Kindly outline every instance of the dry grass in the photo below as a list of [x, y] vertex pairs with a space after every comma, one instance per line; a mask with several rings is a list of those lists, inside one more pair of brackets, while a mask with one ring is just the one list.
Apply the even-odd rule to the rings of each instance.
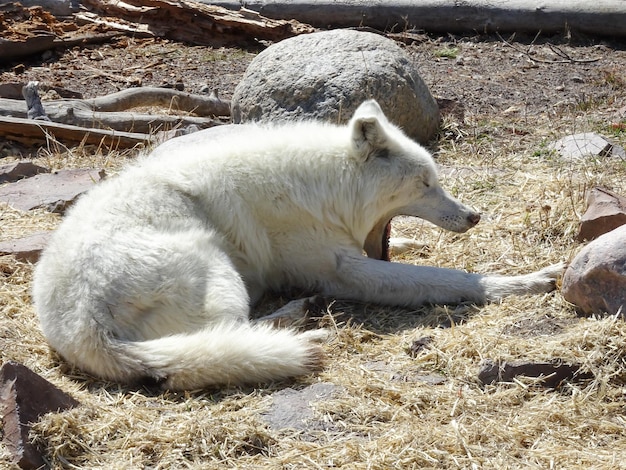
[[[326, 346], [330, 359], [326, 371], [290, 384], [275, 384], [254, 389], [232, 389], [184, 394], [158, 394], [95, 381], [64, 365], [46, 346], [28, 296], [33, 267], [0, 257], [0, 325], [1, 359], [20, 361], [77, 398], [83, 406], [64, 413], [47, 415], [34, 429], [32, 437], [44, 447], [53, 468], [352, 468], [356, 469], [421, 468], [626, 468], [626, 371], [625, 367], [626, 325], [616, 318], [580, 318], [559, 294], [514, 298], [486, 306], [430, 307], [410, 311], [336, 302], [331, 309], [338, 336]], [[395, 230], [429, 245], [423, 252], [403, 256], [399, 261], [505, 274], [530, 271], [573, 256], [581, 247], [573, 241], [586, 190], [599, 183], [626, 194], [626, 162], [617, 160], [562, 162], [546, 151], [545, 142], [572, 132], [607, 129], [600, 109], [570, 109], [531, 118], [469, 116], [464, 123], [446, 122], [438, 147], [440, 164], [462, 171], [445, 171], [444, 186], [485, 214], [480, 225], [464, 235], [446, 233], [426, 223], [405, 219], [397, 221]], [[486, 358], [545, 360], [556, 358], [581, 364], [596, 377], [592, 380], [565, 384], [557, 390], [547, 390], [525, 379], [509, 384], [480, 386], [476, 378], [480, 361]], [[314, 404], [316, 416], [326, 430], [293, 431], [270, 429], [260, 415], [271, 406], [273, 392], [287, 386], [298, 388], [320, 381], [343, 387], [335, 398]], [[127, 156], [83, 149], [41, 151], [39, 158], [52, 167], [99, 165], [114, 171]], [[58, 218], [43, 212], [22, 213], [3, 206], [0, 237], [4, 239], [54, 227]], [[407, 352], [413, 340], [432, 336], [430, 346], [413, 357]], [[0, 446], [0, 466], [10, 467], [6, 449]], [[443, 383], [429, 384], [418, 377], [436, 374]], [[614, 139], [626, 146], [626, 134], [617, 132]], [[626, 91], [620, 88], [617, 99], [625, 102]]]

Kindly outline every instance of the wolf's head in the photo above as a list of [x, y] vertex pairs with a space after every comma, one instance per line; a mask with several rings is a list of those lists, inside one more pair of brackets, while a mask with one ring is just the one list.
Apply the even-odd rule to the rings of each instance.
[[478, 223], [481, 217], [477, 212], [455, 199], [440, 186], [435, 163], [427, 150], [409, 138], [398, 128], [389, 121], [376, 101], [370, 100], [363, 103], [356, 111], [349, 124], [352, 134], [353, 149], [357, 157], [375, 173], [377, 177], [384, 180], [389, 190], [380, 195], [380, 218], [373, 230], [378, 232], [384, 229], [392, 217], [399, 215], [415, 216], [429, 221], [445, 229], [457, 232], [464, 232]]

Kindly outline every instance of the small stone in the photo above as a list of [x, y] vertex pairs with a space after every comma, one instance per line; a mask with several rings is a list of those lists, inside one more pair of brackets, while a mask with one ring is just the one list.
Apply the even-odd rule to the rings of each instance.
[[41, 174], [12, 183], [0, 187], [0, 200], [19, 210], [27, 211], [37, 208], [45, 208], [51, 212], [62, 213], [75, 201], [77, 197], [103, 179], [105, 175], [104, 170], [88, 169], [70, 169], [47, 174]]
[[52, 232], [40, 232], [26, 237], [0, 242], [0, 254], [5, 255], [5, 254], [12, 255], [20, 261], [33, 263], [37, 262], [42, 251], [47, 245], [52, 234]]
[[13, 463], [24, 469], [33, 469], [42, 467], [44, 463], [41, 452], [29, 441], [29, 432], [32, 425], [45, 413], [63, 411], [78, 406], [79, 402], [52, 384], [23, 365], [13, 361], [9, 361], [0, 368], [0, 408], [2, 417], [3, 435], [3, 441], [15, 459]]
[[595, 187], [590, 192], [588, 196], [588, 207], [585, 213], [581, 218], [581, 222], [577, 239], [580, 241], [589, 240], [593, 240], [602, 235], [609, 232], [622, 225], [626, 224], [626, 198], [601, 187]]
[[538, 384], [548, 388], [556, 388], [561, 385], [564, 380], [577, 381], [593, 378], [592, 374], [583, 372], [580, 365], [574, 364], [568, 364], [559, 360], [547, 362], [517, 361], [506, 362], [487, 359], [481, 362], [478, 374], [478, 378], [481, 383], [485, 385], [500, 382], [512, 382], [517, 376], [522, 376], [541, 379]]
[[626, 158], [626, 152], [623, 148], [616, 145], [601, 135], [594, 133], [579, 133], [581, 134], [570, 135], [550, 144], [548, 148], [557, 152], [563, 159], [572, 160], [590, 157], [595, 157], [602, 158], [613, 157]]
[[417, 357], [424, 349], [429, 349], [433, 339], [431, 336], [426, 336], [413, 341], [410, 347], [408, 352], [411, 357]]
[[584, 247], [575, 257], [569, 265], [563, 276], [562, 285], [562, 294], [567, 301], [575, 305], [583, 314], [609, 314], [614, 315], [619, 313], [626, 319], [626, 225], [623, 225], [599, 237]]

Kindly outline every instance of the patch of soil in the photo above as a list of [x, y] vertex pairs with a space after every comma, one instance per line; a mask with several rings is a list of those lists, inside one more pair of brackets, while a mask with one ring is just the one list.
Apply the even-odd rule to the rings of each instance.
[[160, 39], [139, 39], [121, 37], [108, 44], [72, 48], [67, 50], [47, 51], [37, 60], [0, 68], [0, 83], [37, 81], [52, 87], [58, 87], [78, 92], [86, 99], [108, 94], [131, 87], [146, 86], [174, 87], [198, 94], [204, 88], [217, 91], [222, 98], [230, 99], [235, 87], [255, 53], [236, 49], [202, 47], [182, 44]]

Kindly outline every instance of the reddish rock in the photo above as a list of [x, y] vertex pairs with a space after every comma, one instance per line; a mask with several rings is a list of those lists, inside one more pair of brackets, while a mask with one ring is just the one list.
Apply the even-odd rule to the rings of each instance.
[[583, 248], [569, 265], [564, 275], [562, 283], [562, 293], [565, 299], [574, 304], [585, 314], [600, 313], [616, 314], [620, 311], [622, 316], [626, 318], [626, 225], [623, 225], [599, 237]]
[[622, 225], [626, 224], [626, 198], [600, 187], [595, 187], [589, 193], [587, 201], [588, 207], [585, 213], [581, 218], [581, 223], [577, 237], [579, 241], [588, 240], [592, 240]]
[[42, 250], [45, 248], [53, 232], [40, 232], [27, 237], [0, 242], [0, 254], [7, 254], [12, 255], [19, 260], [34, 263], [38, 260]]
[[538, 383], [543, 386], [550, 388], [556, 388], [561, 385], [563, 381], [576, 381], [593, 378], [592, 374], [581, 371], [581, 366], [574, 364], [568, 364], [558, 360], [547, 362], [517, 361], [506, 362], [506, 361], [483, 360], [478, 374], [479, 381], [483, 384], [490, 384], [498, 382], [512, 382], [515, 377], [522, 376], [541, 379]]
[[29, 440], [29, 432], [32, 424], [36, 422], [44, 413], [61, 411], [78, 406], [80, 403], [26, 367], [10, 360], [0, 368], [0, 408], [2, 419], [4, 443], [14, 457], [14, 464], [25, 469], [33, 469], [42, 467], [44, 463], [41, 453]]
[[104, 170], [86, 169], [70, 169], [48, 174], [42, 174], [5, 185], [0, 188], [0, 200], [7, 203], [17, 209], [26, 211], [37, 208], [46, 208], [52, 212], [61, 213], [81, 194], [105, 177]]
[[29, 161], [21, 161], [4, 165], [0, 165], [0, 183], [14, 182], [24, 178], [33, 176], [40, 173], [46, 173], [50, 171], [43, 167], [36, 165]]

